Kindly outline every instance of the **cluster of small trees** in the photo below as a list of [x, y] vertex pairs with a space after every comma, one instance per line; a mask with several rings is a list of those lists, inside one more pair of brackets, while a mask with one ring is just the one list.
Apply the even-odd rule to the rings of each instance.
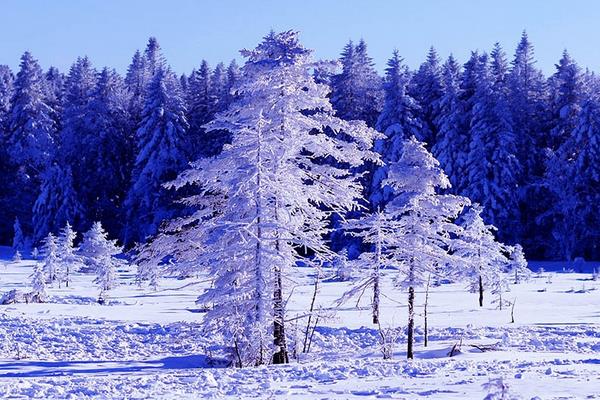
[[85, 233], [79, 247], [74, 246], [77, 235], [68, 222], [57, 237], [50, 232], [44, 239], [41, 254], [41, 262], [36, 262], [31, 279], [32, 292], [29, 297], [32, 302], [45, 302], [47, 298], [47, 285], [58, 284], [59, 289], [63, 284], [68, 288], [72, 280], [72, 272], [77, 271], [91, 272], [96, 274], [95, 282], [100, 288], [99, 302], [103, 302], [106, 297], [106, 292], [118, 285], [117, 276], [117, 268], [125, 265], [125, 261], [116, 257], [122, 253], [122, 248], [116, 244], [116, 240], [109, 239], [100, 222], [96, 222], [89, 231]]
[[[362, 251], [354, 269], [367, 275], [345, 297], [373, 288], [373, 323], [379, 323], [379, 275], [382, 268], [394, 267], [398, 272], [396, 283], [409, 291], [408, 357], [412, 358], [412, 341], [414, 329], [415, 288], [427, 281], [431, 275], [460, 275], [476, 281], [481, 297], [485, 288], [500, 290], [498, 283], [508, 268], [524, 268], [522, 254], [496, 241], [491, 227], [484, 224], [479, 206], [464, 209], [471, 204], [466, 197], [445, 193], [451, 186], [446, 174], [422, 142], [400, 128], [385, 129], [386, 136], [371, 128], [363, 121], [348, 121], [337, 117], [329, 98], [329, 88], [312, 71], [323, 66], [311, 60], [311, 52], [301, 45], [295, 32], [270, 33], [255, 49], [241, 52], [247, 59], [235, 89], [237, 97], [226, 111], [217, 114], [204, 128], [209, 132], [226, 130], [232, 137], [220, 153], [211, 158], [200, 158], [167, 186], [184, 191], [182, 203], [195, 210], [187, 216], [171, 220], [151, 242], [139, 249], [139, 277], [154, 285], [165, 271], [176, 271], [185, 276], [203, 272], [212, 277], [214, 283], [198, 299], [199, 304], [210, 305], [203, 322], [208, 333], [219, 335], [230, 349], [233, 362], [239, 366], [289, 362], [286, 340], [286, 299], [290, 292], [291, 267], [302, 264], [319, 267], [328, 262], [345, 263], [346, 253], [336, 254], [330, 242], [333, 221], [341, 222], [341, 231], [357, 240]], [[398, 127], [404, 116], [395, 96], [386, 96], [383, 114], [378, 123]], [[365, 214], [365, 179], [370, 173], [377, 184], [370, 187], [370, 193], [377, 198], [377, 211]], [[360, 217], [345, 220], [349, 212]], [[390, 77], [389, 86], [398, 84]]]

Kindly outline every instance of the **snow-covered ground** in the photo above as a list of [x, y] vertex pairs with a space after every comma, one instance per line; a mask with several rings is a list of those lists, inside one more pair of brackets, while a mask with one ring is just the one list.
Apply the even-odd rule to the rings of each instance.
[[[478, 307], [476, 295], [467, 292], [464, 284], [448, 284], [433, 288], [430, 294], [429, 318], [430, 340], [428, 348], [423, 345], [423, 319], [418, 316], [416, 360], [404, 360], [404, 335], [399, 335], [392, 360], [382, 360], [379, 343], [379, 332], [371, 323], [366, 293], [358, 309], [353, 301], [334, 310], [334, 303], [348, 287], [348, 283], [328, 281], [322, 283], [316, 300], [321, 312], [310, 352], [289, 365], [242, 369], [224, 368], [219, 352], [199, 327], [203, 314], [194, 302], [197, 295], [207, 283], [205, 278], [179, 280], [174, 278], [162, 280], [158, 291], [138, 287], [134, 281], [134, 271], [120, 271], [121, 286], [111, 293], [110, 305], [96, 304], [98, 290], [92, 282], [93, 276], [77, 273], [70, 288], [50, 288], [51, 302], [46, 304], [21, 304], [0, 306], [0, 398], [84, 399], [88, 398], [167, 399], [231, 398], [345, 399], [349, 398], [442, 399], [483, 399], [489, 392], [482, 386], [491, 380], [502, 378], [511, 394], [526, 399], [600, 398], [600, 281], [591, 281], [592, 262], [579, 266], [584, 273], [563, 272], [564, 263], [531, 263], [535, 272], [541, 267], [550, 272], [535, 274], [530, 282], [512, 286], [505, 299], [517, 302], [514, 309], [515, 323], [511, 323], [510, 307], [499, 311], [488, 296], [484, 308]], [[311, 301], [313, 270], [298, 267], [288, 310], [288, 328], [293, 348], [295, 336], [301, 340], [307, 321], [302, 316]], [[402, 328], [406, 319], [406, 294], [391, 287], [392, 271], [386, 271], [381, 313], [383, 328]], [[17, 287], [25, 290], [34, 261], [11, 262], [9, 249], [0, 249], [0, 293]], [[462, 341], [461, 353], [448, 358], [449, 349]], [[418, 312], [422, 312], [423, 292], [417, 292]]]

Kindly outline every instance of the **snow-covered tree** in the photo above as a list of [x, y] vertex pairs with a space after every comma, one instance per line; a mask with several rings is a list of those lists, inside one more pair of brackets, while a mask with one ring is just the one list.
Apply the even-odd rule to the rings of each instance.
[[375, 70], [373, 60], [368, 56], [366, 43], [362, 39], [357, 46], [351, 41], [345, 46], [340, 59], [342, 67], [341, 73], [332, 77], [331, 85], [332, 89], [331, 100], [337, 116], [346, 120], [364, 120], [368, 126], [374, 127], [381, 109], [383, 97], [381, 79]]
[[545, 180], [545, 184], [552, 195], [551, 205], [545, 214], [541, 215], [540, 219], [550, 219], [554, 241], [555, 253], [564, 259], [571, 260], [575, 257], [593, 253], [595, 243], [600, 236], [600, 224], [595, 207], [600, 199], [599, 191], [600, 187], [600, 105], [598, 99], [590, 98], [584, 104], [578, 116], [579, 120], [568, 138], [549, 160]]
[[466, 183], [464, 193], [472, 200], [478, 202], [484, 207], [484, 216], [486, 220], [499, 228], [500, 237], [514, 239], [518, 234], [517, 225], [511, 221], [519, 221], [519, 187], [521, 167], [516, 156], [516, 141], [512, 127], [512, 119], [508, 110], [505, 90], [501, 82], [496, 82], [494, 76], [488, 67], [487, 56], [482, 55], [477, 73], [475, 91], [471, 99], [472, 105], [472, 112], [469, 132], [470, 136], [469, 151], [466, 163]]
[[31, 281], [32, 291], [29, 296], [30, 301], [40, 303], [47, 301], [48, 297], [46, 283], [47, 278], [44, 272], [44, 266], [40, 263], [36, 263], [34, 266], [34, 271], [31, 277]]
[[332, 263], [332, 267], [335, 272], [335, 276], [338, 280], [343, 281], [348, 281], [353, 279], [355, 274], [354, 265], [348, 258], [348, 253], [347, 249], [342, 249], [333, 259]]
[[403, 141], [413, 136], [419, 137], [423, 129], [423, 123], [418, 117], [420, 108], [414, 99], [408, 94], [409, 72], [398, 52], [394, 51], [392, 58], [388, 61], [384, 83], [385, 99], [383, 109], [376, 123], [377, 130], [385, 134], [386, 138], [378, 140], [375, 145], [376, 150], [380, 155], [385, 164], [376, 168], [373, 174], [369, 198], [371, 205], [374, 210], [385, 205], [392, 195], [389, 187], [382, 185], [382, 181], [386, 178], [388, 169], [387, 163], [397, 161], [400, 157]]
[[486, 225], [481, 215], [483, 210], [479, 204], [474, 204], [461, 218], [460, 224], [463, 229], [459, 232], [458, 237], [451, 244], [452, 253], [463, 260], [463, 265], [458, 274], [470, 283], [470, 290], [479, 294], [479, 306], [483, 308], [484, 291], [492, 286], [497, 285], [503, 272], [509, 264], [504, 247], [494, 236], [495, 227], [491, 225]]
[[85, 228], [89, 227], [94, 220], [101, 220], [108, 231], [113, 234], [118, 234], [124, 217], [123, 202], [130, 179], [134, 154], [131, 133], [133, 126], [132, 116], [128, 110], [129, 95], [122, 79], [115, 71], [104, 68], [98, 76], [97, 82], [89, 95], [89, 100], [85, 106], [83, 119], [86, 129], [81, 135], [79, 139], [82, 146], [79, 156], [81, 160], [77, 165], [81, 173], [77, 182], [78, 197], [85, 211], [85, 223], [81, 224]]
[[37, 176], [42, 172], [54, 153], [56, 127], [52, 117], [53, 111], [47, 103], [45, 95], [45, 82], [41, 67], [29, 52], [25, 52], [21, 58], [20, 68], [14, 83], [14, 92], [11, 104], [11, 114], [9, 118], [9, 135], [7, 143], [10, 157], [14, 163], [19, 165], [26, 169], [27, 173]]
[[11, 105], [11, 100], [13, 95], [14, 89], [14, 76], [11, 70], [8, 66], [4, 65], [0, 65], [0, 131], [4, 137], [5, 131], [8, 127], [8, 119], [10, 111]]
[[22, 251], [26, 249], [27, 245], [27, 241], [23, 233], [20, 222], [18, 217], [16, 217], [13, 226], [13, 232], [12, 248], [16, 251]]
[[122, 253], [123, 249], [117, 245], [116, 240], [112, 240], [108, 239], [108, 235], [104, 230], [100, 222], [95, 222], [90, 230], [84, 233], [82, 242], [79, 251], [79, 255], [83, 258], [83, 262], [91, 271], [95, 272], [97, 276], [94, 282], [99, 285], [101, 292], [101, 297], [108, 291], [114, 288], [118, 283], [117, 268], [125, 265], [125, 261], [115, 257]]
[[395, 222], [395, 244], [391, 256], [391, 262], [399, 269], [395, 284], [408, 290], [408, 319], [407, 358], [413, 358], [415, 289], [425, 284], [431, 275], [438, 273], [439, 268], [443, 268], [456, 261], [448, 254], [452, 234], [457, 232], [458, 228], [453, 222], [465, 205], [469, 205], [469, 200], [464, 197], [446, 194], [439, 194], [439, 191], [449, 187], [449, 182], [438, 162], [425, 148], [423, 144], [412, 137], [403, 143], [401, 156], [398, 162], [390, 164], [387, 178], [382, 184], [390, 186], [395, 196], [387, 205], [385, 211]]
[[419, 68], [413, 76], [409, 88], [409, 94], [416, 100], [419, 105], [419, 112], [418, 117], [423, 122], [423, 126], [418, 138], [428, 144], [430, 149], [437, 141], [438, 127], [436, 122], [440, 116], [440, 103], [443, 95], [442, 74], [442, 70], [439, 57], [435, 48], [431, 47], [428, 52], [426, 60]]
[[14, 262], [18, 262], [22, 261], [22, 256], [20, 251], [18, 249], [14, 254], [12, 260]]
[[207, 62], [203, 60], [199, 68], [193, 71], [189, 78], [188, 89], [186, 94], [187, 102], [187, 119], [189, 123], [189, 135], [194, 145], [194, 159], [200, 157], [209, 157], [218, 153], [223, 144], [223, 142], [218, 132], [208, 132], [202, 127], [207, 123], [213, 119], [216, 109], [218, 100], [213, 91], [213, 83], [211, 77], [211, 71]]
[[[239, 97], [226, 112], [220, 114], [207, 126], [208, 130], [225, 129], [232, 133], [232, 141], [213, 159], [201, 159], [193, 164], [193, 169], [183, 172], [174, 185], [179, 188], [189, 184], [199, 186], [200, 193], [185, 200], [199, 210], [191, 217], [172, 222], [166, 232], [153, 242], [158, 258], [171, 254], [177, 263], [193, 263], [198, 268], [205, 268], [214, 278], [214, 286], [199, 297], [198, 302], [214, 304], [214, 308], [207, 313], [204, 324], [212, 333], [220, 333], [231, 348], [236, 366], [288, 362], [285, 334], [285, 298], [288, 270], [296, 261], [303, 260], [304, 249], [309, 249], [316, 259], [332, 258], [325, 241], [330, 213], [343, 213], [355, 206], [361, 189], [351, 172], [318, 161], [326, 156], [356, 168], [368, 158], [375, 160], [377, 155], [369, 150], [377, 134], [361, 122], [347, 122], [335, 117], [327, 97], [328, 87], [314, 82], [311, 72], [311, 52], [300, 45], [295, 31], [276, 33], [271, 32], [254, 50], [245, 50], [241, 53], [247, 58], [240, 83], [236, 90]], [[335, 132], [344, 132], [349, 141], [334, 137], [326, 127]]]
[[525, 257], [522, 246], [519, 244], [515, 244], [517, 245], [507, 247], [509, 262], [508, 271], [511, 276], [514, 277], [514, 284], [518, 284], [522, 282], [530, 279], [531, 275], [531, 271], [528, 267], [528, 263]]
[[56, 164], [49, 167], [43, 175], [40, 193], [34, 205], [33, 210], [34, 239], [36, 242], [42, 239], [50, 232], [57, 232], [68, 221], [75, 221], [78, 223], [82, 220], [84, 211], [79, 201], [78, 196], [73, 187], [73, 180], [70, 168]]
[[524, 169], [525, 176], [529, 180], [534, 176], [540, 174], [540, 161], [541, 154], [539, 146], [542, 142], [542, 137], [544, 130], [544, 113], [547, 102], [547, 97], [545, 81], [543, 74], [535, 65], [534, 50], [526, 32], [523, 32], [512, 61], [510, 71], [506, 78], [506, 82], [510, 100], [509, 105], [513, 122], [513, 129], [518, 140], [518, 157]]
[[146, 88], [149, 80], [146, 69], [146, 61], [142, 53], [138, 49], [134, 54], [134, 55], [126, 73], [124, 81], [126, 87], [130, 94], [128, 106], [128, 111], [133, 119], [134, 125], [137, 125], [141, 119], [141, 115], [143, 110]]
[[80, 256], [77, 253], [78, 249], [73, 245], [77, 235], [72, 228], [68, 221], [61, 231], [57, 241], [58, 254], [61, 276], [59, 277], [60, 281], [64, 282], [66, 287], [69, 287], [71, 280], [71, 271], [80, 266], [82, 261]]
[[360, 237], [364, 243], [370, 245], [373, 251], [363, 252], [354, 263], [359, 266], [356, 271], [364, 277], [358, 282], [348, 291], [343, 296], [339, 301], [342, 302], [361, 294], [368, 289], [372, 291], [371, 307], [372, 309], [372, 320], [374, 324], [380, 324], [380, 319], [381, 269], [393, 265], [391, 258], [391, 254], [396, 243], [395, 226], [395, 222], [381, 210], [374, 213], [366, 215], [357, 220], [350, 220], [344, 226], [352, 236]]
[[52, 233], [48, 233], [43, 242], [42, 252], [43, 256], [43, 261], [42, 259], [44, 273], [47, 279], [47, 282], [51, 284], [55, 281], [59, 279], [60, 271], [60, 265], [58, 255], [58, 250], [57, 239]]
[[464, 111], [463, 104], [460, 99], [461, 94], [460, 79], [461, 67], [451, 55], [442, 67], [442, 80], [443, 94], [439, 101], [439, 114], [435, 123], [438, 129], [436, 142], [432, 148], [432, 152], [446, 173], [452, 186], [452, 192], [456, 194], [461, 192], [464, 186], [464, 173], [468, 151], [468, 133], [464, 126]]
[[551, 127], [550, 131], [544, 145], [552, 150], [556, 150], [569, 138], [570, 134], [574, 129], [580, 112], [583, 92], [581, 70], [565, 49], [559, 62], [556, 66], [556, 72], [549, 80], [549, 85], [551, 89], [550, 107], [551, 117], [550, 123]]
[[137, 131], [137, 144], [138, 152], [134, 168], [131, 185], [125, 203], [127, 218], [124, 234], [124, 242], [128, 244], [145, 240], [147, 236], [155, 235], [162, 220], [173, 218], [176, 207], [172, 202], [173, 194], [161, 186], [176, 177], [178, 173], [184, 169], [188, 162], [188, 141], [186, 137], [187, 123], [185, 116], [185, 108], [178, 80], [169, 69], [158, 69], [149, 87], [141, 125]]
[[60, 134], [61, 144], [61, 152], [66, 162], [76, 168], [73, 172], [76, 180], [86, 174], [85, 164], [80, 164], [82, 151], [85, 151], [85, 139], [88, 134], [88, 127], [86, 123], [86, 116], [87, 106], [90, 100], [92, 92], [97, 82], [97, 72], [88, 57], [79, 57], [73, 64], [66, 79], [65, 87], [64, 108], [62, 118], [62, 130]]
[[55, 153], [56, 140], [55, 135], [57, 127], [53, 118], [54, 112], [47, 102], [46, 95], [46, 85], [42, 70], [37, 61], [27, 51], [21, 58], [20, 69], [15, 79], [10, 114], [7, 118], [6, 135], [3, 135], [2, 146], [6, 154], [0, 154], [7, 168], [6, 172], [8, 180], [4, 183], [2, 191], [6, 198], [1, 206], [7, 206], [10, 220], [16, 216], [20, 218], [24, 231], [29, 235], [31, 231], [31, 211], [39, 190], [41, 176]]

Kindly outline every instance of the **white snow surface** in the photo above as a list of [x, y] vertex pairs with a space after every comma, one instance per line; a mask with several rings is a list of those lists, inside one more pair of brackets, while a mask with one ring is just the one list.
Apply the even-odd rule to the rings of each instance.
[[[429, 310], [430, 339], [428, 348], [423, 346], [422, 290], [417, 292], [416, 360], [404, 360], [405, 337], [399, 334], [393, 360], [383, 360], [379, 348], [379, 332], [370, 322], [371, 316], [367, 292], [356, 308], [356, 300], [335, 309], [334, 303], [350, 287], [348, 282], [324, 281], [316, 301], [323, 309], [309, 354], [302, 354], [289, 365], [239, 369], [225, 367], [221, 352], [199, 328], [203, 315], [194, 300], [210, 280], [203, 276], [186, 279], [164, 278], [157, 291], [136, 285], [134, 268], [119, 270], [120, 285], [110, 293], [109, 305], [97, 305], [98, 288], [93, 283], [94, 275], [75, 273], [70, 288], [49, 287], [50, 302], [45, 304], [13, 304], [0, 306], [0, 398], [81, 399], [193, 399], [206, 398], [351, 399], [484, 399], [489, 393], [482, 385], [499, 377], [509, 387], [506, 399], [600, 399], [600, 281], [592, 281], [590, 270], [599, 263], [579, 264], [582, 272], [564, 271], [565, 263], [536, 262], [530, 264], [534, 272], [532, 281], [511, 286], [511, 291], [505, 294], [508, 301], [516, 300], [515, 323], [510, 323], [510, 307], [498, 311], [487, 291], [484, 308], [477, 307], [477, 294], [468, 292], [464, 283], [444, 284], [431, 289]], [[407, 319], [406, 292], [392, 287], [393, 270], [384, 270], [381, 311], [382, 327], [403, 329]], [[0, 292], [16, 289], [26, 290], [35, 261], [12, 262], [10, 249], [2, 248], [0, 252]], [[299, 267], [287, 314], [290, 319], [303, 314], [311, 300], [313, 269]], [[306, 321], [301, 318], [288, 323], [288, 336], [302, 336]], [[448, 358], [450, 349], [462, 340], [461, 353]], [[534, 273], [541, 267], [552, 272]], [[475, 346], [494, 349], [483, 352]]]

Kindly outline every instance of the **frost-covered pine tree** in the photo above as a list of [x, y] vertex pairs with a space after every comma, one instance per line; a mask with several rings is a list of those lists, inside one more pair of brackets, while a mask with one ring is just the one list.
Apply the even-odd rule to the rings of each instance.
[[13, 95], [14, 89], [14, 76], [10, 68], [6, 65], [0, 65], [0, 132], [4, 133], [8, 126], [8, 119], [10, 111], [11, 105], [11, 99]]
[[45, 83], [42, 70], [38, 63], [29, 52], [25, 52], [21, 58], [20, 68], [14, 83], [14, 93], [11, 103], [11, 114], [9, 118], [9, 134], [7, 142], [10, 157], [14, 163], [19, 165], [26, 169], [26, 173], [37, 176], [42, 172], [54, 153], [56, 127], [52, 115], [53, 111], [47, 103], [45, 95]]
[[[516, 155], [516, 140], [512, 127], [512, 120], [507, 105], [507, 99], [503, 84], [495, 78], [501, 73], [492, 71], [488, 66], [487, 56], [483, 54], [477, 71], [475, 91], [471, 99], [472, 107], [469, 135], [470, 135], [469, 151], [466, 163], [466, 183], [464, 192], [470, 199], [481, 204], [484, 208], [483, 214], [486, 220], [498, 227], [500, 236], [514, 240], [519, 233], [513, 221], [519, 221], [519, 188], [521, 167]], [[498, 65], [497, 58], [493, 65]]]
[[13, 250], [18, 251], [24, 251], [27, 246], [27, 241], [23, 233], [21, 226], [20, 221], [18, 217], [16, 217], [13, 226], [13, 235], [12, 246]]
[[518, 284], [522, 282], [530, 279], [531, 275], [531, 271], [528, 267], [528, 263], [525, 257], [522, 246], [519, 244], [512, 246], [507, 246], [508, 255], [509, 261], [509, 266], [508, 271], [511, 276], [514, 277], [514, 284]]
[[81, 262], [81, 258], [77, 253], [78, 249], [74, 246], [74, 242], [77, 236], [76, 232], [72, 228], [68, 221], [61, 231], [59, 236], [57, 245], [61, 276], [59, 277], [60, 281], [64, 282], [66, 287], [69, 287], [71, 280], [71, 271], [80, 266]]
[[535, 66], [534, 49], [526, 32], [523, 32], [512, 61], [510, 71], [506, 78], [506, 82], [510, 100], [509, 105], [513, 122], [513, 128], [518, 141], [518, 157], [524, 169], [525, 176], [529, 181], [535, 176], [540, 174], [541, 149], [542, 137], [544, 130], [544, 114], [546, 110], [547, 98], [545, 79], [541, 71]]
[[419, 68], [413, 76], [409, 88], [409, 94], [416, 100], [419, 105], [419, 118], [423, 123], [423, 127], [418, 138], [426, 143], [431, 148], [437, 141], [438, 127], [436, 123], [440, 116], [440, 102], [443, 95], [442, 78], [442, 70], [439, 57], [434, 47], [430, 47], [426, 60]]
[[375, 210], [384, 206], [390, 198], [392, 194], [389, 187], [381, 184], [386, 177], [388, 168], [387, 163], [397, 161], [400, 157], [403, 141], [413, 136], [418, 137], [423, 130], [423, 123], [418, 117], [420, 108], [416, 101], [408, 94], [408, 86], [410, 79], [409, 72], [398, 52], [394, 51], [392, 58], [388, 61], [384, 83], [385, 97], [383, 109], [377, 121], [376, 129], [385, 134], [387, 138], [379, 139], [375, 145], [376, 151], [380, 154], [382, 159], [386, 164], [375, 168], [371, 182], [371, 190], [369, 196], [371, 207]]
[[456, 262], [455, 258], [449, 254], [449, 247], [452, 240], [452, 234], [456, 234], [459, 230], [454, 221], [465, 205], [470, 203], [468, 199], [460, 196], [438, 193], [449, 187], [449, 182], [438, 162], [426, 149], [423, 144], [412, 137], [403, 143], [401, 156], [398, 161], [389, 165], [388, 178], [382, 182], [393, 190], [394, 196], [383, 211], [395, 221], [394, 228], [395, 242], [390, 257], [390, 262], [398, 268], [396, 283], [400, 287], [408, 289], [408, 319], [407, 358], [413, 359], [415, 289], [424, 285], [432, 274], [439, 273], [439, 269], [444, 268]]
[[21, 252], [17, 250], [14, 254], [12, 260], [14, 262], [18, 262], [22, 261], [22, 257]]
[[364, 120], [368, 126], [374, 127], [382, 105], [383, 96], [381, 79], [377, 74], [373, 61], [368, 55], [366, 42], [362, 39], [357, 46], [351, 40], [344, 48], [340, 60], [342, 68], [341, 73], [334, 76], [331, 83], [332, 90], [331, 101], [338, 116], [346, 120]]
[[82, 148], [79, 154], [81, 161], [77, 163], [82, 172], [77, 183], [78, 197], [85, 211], [85, 223], [80, 224], [87, 228], [94, 220], [101, 220], [109, 233], [118, 234], [125, 214], [122, 205], [131, 176], [131, 171], [134, 154], [134, 143], [131, 134], [133, 127], [133, 117], [128, 110], [129, 94], [122, 79], [115, 71], [104, 68], [98, 75], [97, 81], [89, 96], [89, 100], [85, 106], [83, 119], [86, 129], [79, 138]]
[[99, 285], [101, 291], [100, 298], [103, 298], [106, 292], [112, 289], [118, 284], [117, 273], [117, 268], [126, 265], [124, 261], [115, 257], [122, 253], [123, 249], [117, 245], [116, 240], [112, 240], [108, 239], [108, 235], [104, 230], [100, 222], [95, 222], [90, 230], [84, 233], [82, 242], [80, 246], [79, 253], [83, 260], [83, 262], [90, 270], [94, 272], [97, 276], [94, 282]]
[[42, 70], [38, 63], [28, 51], [21, 58], [20, 69], [15, 79], [10, 114], [7, 118], [7, 133], [4, 137], [3, 147], [6, 152], [10, 175], [10, 179], [3, 188], [8, 198], [5, 205], [9, 208], [11, 221], [17, 215], [20, 219], [24, 230], [29, 234], [31, 230], [31, 211], [38, 193], [41, 177], [55, 153], [56, 140], [55, 136], [57, 128], [53, 116], [55, 111], [49, 106], [46, 96], [46, 85]]
[[211, 120], [212, 120], [216, 111], [218, 98], [213, 94], [213, 83], [211, 79], [211, 71], [207, 62], [203, 60], [199, 68], [193, 71], [189, 78], [188, 89], [186, 94], [187, 102], [187, 118], [189, 125], [189, 135], [194, 146], [194, 159], [201, 157], [209, 157], [218, 153], [223, 144], [220, 141], [219, 133], [216, 131], [216, 137], [212, 137], [215, 132], [208, 132], [202, 127]]
[[86, 148], [85, 140], [90, 130], [87, 124], [86, 118], [87, 105], [91, 98], [91, 94], [97, 82], [97, 72], [88, 57], [79, 57], [73, 64], [70, 69], [65, 83], [64, 108], [62, 115], [62, 129], [60, 133], [61, 143], [61, 154], [67, 164], [72, 166], [76, 183], [80, 179], [88, 172], [82, 158], [82, 153]]
[[149, 79], [147, 75], [145, 58], [141, 52], [137, 50], [134, 55], [125, 75], [124, 82], [127, 89], [130, 94], [128, 106], [128, 111], [132, 117], [135, 126], [141, 120], [141, 116], [144, 104], [145, 94]]
[[355, 274], [354, 265], [348, 258], [348, 251], [344, 248], [335, 256], [332, 262], [332, 268], [334, 269], [336, 278], [341, 281], [348, 281], [353, 279]]
[[44, 173], [40, 193], [34, 205], [33, 210], [34, 239], [36, 242], [42, 239], [50, 232], [56, 232], [68, 221], [74, 221], [78, 223], [82, 220], [84, 213], [83, 208], [79, 202], [79, 197], [73, 187], [73, 180], [70, 167], [56, 164], [49, 167]]
[[[43, 266], [44, 273], [47, 279], [47, 282], [51, 284], [55, 281], [59, 279], [60, 273], [60, 264], [58, 256], [58, 250], [57, 239], [52, 233], [48, 233], [43, 242], [42, 252], [43, 256], [42, 262]], [[59, 285], [60, 287], [60, 280]]]
[[581, 107], [581, 102], [583, 98], [582, 77], [581, 71], [579, 67], [566, 50], [565, 50], [558, 64], [556, 64], [556, 73], [548, 80], [551, 91], [550, 106], [551, 118], [550, 122], [551, 128], [544, 145], [552, 150], [556, 151], [569, 137], [571, 132], [574, 130]]
[[45, 274], [43, 265], [40, 263], [35, 263], [34, 267], [34, 271], [31, 276], [31, 281], [32, 291], [29, 295], [30, 301], [40, 303], [46, 302], [48, 298], [46, 283], [47, 278]]
[[545, 180], [545, 185], [549, 190], [552, 196], [549, 209], [540, 217], [543, 221], [548, 218], [551, 222], [555, 254], [549, 254], [568, 260], [589, 253], [593, 254], [596, 247], [594, 243], [600, 232], [595, 205], [600, 201], [600, 101], [596, 98], [589, 98], [584, 104], [578, 116], [578, 122], [568, 138], [549, 160]]
[[[303, 258], [301, 249], [311, 249], [316, 259], [331, 258], [332, 254], [325, 241], [330, 213], [343, 213], [355, 206], [361, 190], [356, 177], [347, 171], [318, 161], [327, 156], [356, 168], [367, 159], [377, 159], [376, 154], [369, 150], [377, 133], [367, 128], [364, 122], [347, 122], [335, 117], [327, 97], [328, 88], [313, 81], [311, 52], [300, 45], [296, 32], [289, 31], [280, 33], [271, 32], [255, 49], [241, 51], [247, 59], [237, 91], [238, 98], [226, 112], [220, 114], [207, 126], [208, 130], [226, 129], [232, 133], [232, 141], [214, 159], [201, 159], [193, 164], [193, 168], [182, 173], [174, 184], [177, 188], [192, 184], [200, 189], [199, 195], [187, 198], [185, 202], [199, 210], [191, 217], [172, 222], [167, 231], [152, 243], [157, 252], [156, 258], [171, 254], [177, 262], [207, 270], [214, 279], [214, 286], [203, 293], [197, 301], [214, 305], [204, 319], [205, 326], [214, 334], [220, 334], [231, 349], [234, 364], [240, 366], [288, 362], [285, 332], [285, 301], [290, 267]], [[335, 132], [343, 131], [348, 141], [333, 137], [325, 127]]]
[[127, 214], [124, 236], [124, 243], [142, 242], [148, 237], [156, 233], [161, 222], [175, 215], [176, 205], [172, 202], [173, 194], [161, 185], [175, 178], [179, 172], [183, 170], [188, 163], [188, 141], [186, 135], [188, 126], [185, 116], [185, 108], [178, 80], [174, 74], [168, 69], [159, 68], [156, 73], [149, 87], [143, 114], [143, 119], [136, 135], [138, 153], [135, 162], [131, 185], [125, 203]]
[[339, 301], [342, 302], [361, 294], [367, 289], [372, 290], [371, 306], [372, 312], [372, 322], [375, 324], [380, 324], [381, 269], [393, 265], [391, 258], [391, 254], [396, 243], [396, 237], [395, 222], [388, 215], [381, 211], [366, 215], [357, 220], [350, 220], [343, 227], [353, 236], [361, 238], [363, 242], [371, 247], [371, 251], [363, 252], [355, 262], [358, 267], [357, 271], [363, 278], [358, 282], [348, 291], [343, 296]]
[[458, 235], [458, 239], [452, 240], [451, 247], [453, 254], [463, 260], [463, 265], [458, 275], [469, 282], [471, 291], [479, 294], [479, 306], [483, 308], [484, 296], [484, 291], [492, 286], [497, 285], [503, 272], [509, 265], [509, 261], [506, 256], [504, 246], [496, 240], [494, 235], [495, 227], [491, 225], [486, 225], [481, 215], [483, 210], [479, 204], [473, 204], [471, 208], [461, 216], [460, 224], [462, 228]]
[[464, 126], [464, 110], [463, 103], [460, 99], [461, 95], [460, 80], [461, 67], [451, 55], [442, 67], [442, 82], [443, 94], [439, 101], [439, 114], [435, 123], [438, 129], [437, 140], [432, 148], [432, 152], [446, 173], [452, 186], [452, 192], [456, 194], [461, 192], [464, 186], [464, 173], [468, 151], [468, 133]]

